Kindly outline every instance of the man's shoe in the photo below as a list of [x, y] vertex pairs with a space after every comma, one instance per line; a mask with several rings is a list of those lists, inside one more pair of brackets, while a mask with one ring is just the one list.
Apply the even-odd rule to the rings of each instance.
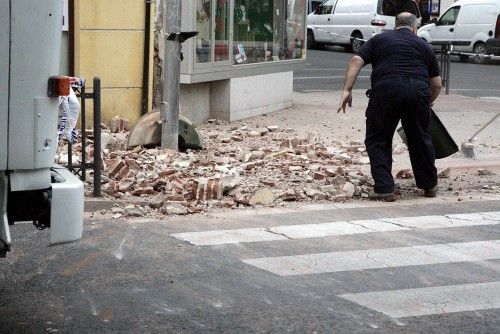
[[437, 193], [437, 191], [438, 187], [436, 186], [434, 187], [429, 189], [425, 189], [424, 192], [424, 196], [429, 198], [433, 198], [436, 197]]
[[393, 202], [397, 199], [396, 198], [393, 192], [389, 193], [382, 194], [380, 193], [373, 192], [369, 193], [369, 199], [372, 200], [389, 202]]

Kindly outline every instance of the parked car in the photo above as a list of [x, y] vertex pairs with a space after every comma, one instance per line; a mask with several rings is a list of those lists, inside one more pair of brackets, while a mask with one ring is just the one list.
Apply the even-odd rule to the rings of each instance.
[[500, 56], [500, 13], [497, 18], [496, 24], [495, 33], [494, 37], [487, 40], [486, 43], [487, 49], [487, 53], [491, 55], [491, 54]]
[[385, 30], [392, 30], [394, 27], [396, 15], [402, 12], [411, 12], [420, 18], [420, 12], [417, 3], [413, 0], [328, 0], [323, 3], [312, 13], [308, 15], [308, 23], [307, 44], [308, 48], [320, 47], [324, 45], [339, 45], [343, 46], [348, 50], [353, 50], [355, 51], [361, 47], [365, 41]]
[[[452, 41], [458, 43], [454, 47], [454, 51], [467, 52], [479, 54], [487, 54], [487, 40], [493, 37], [500, 12], [500, 0], [459, 0], [449, 7], [443, 15], [435, 22], [424, 26], [419, 29], [418, 35], [429, 43], [436, 42]], [[467, 61], [469, 57], [465, 55], [460, 57], [462, 61]]]

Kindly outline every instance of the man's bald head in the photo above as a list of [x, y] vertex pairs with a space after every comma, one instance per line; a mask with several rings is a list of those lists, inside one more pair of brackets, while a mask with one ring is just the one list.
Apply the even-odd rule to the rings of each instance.
[[414, 31], [416, 31], [418, 24], [418, 20], [416, 16], [415, 15], [408, 12], [404, 12], [397, 15], [395, 21], [395, 27], [396, 29], [401, 28], [408, 28]]

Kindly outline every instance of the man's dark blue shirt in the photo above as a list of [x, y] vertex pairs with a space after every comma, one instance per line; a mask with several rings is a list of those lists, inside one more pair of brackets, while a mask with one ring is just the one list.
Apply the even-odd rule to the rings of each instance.
[[410, 29], [404, 28], [388, 31], [377, 35], [372, 38], [355, 53], [362, 58], [366, 64], [372, 64], [371, 84], [373, 89], [381, 80], [393, 78], [410, 78], [427, 82], [431, 78], [439, 76], [439, 66], [433, 50], [426, 42], [415, 34]]

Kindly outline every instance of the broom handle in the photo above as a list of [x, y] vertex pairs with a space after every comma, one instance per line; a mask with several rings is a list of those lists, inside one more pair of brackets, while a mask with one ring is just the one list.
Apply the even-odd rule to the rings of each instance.
[[482, 131], [490, 124], [500, 116], [500, 112], [498, 112], [494, 117], [479, 129], [467, 140], [470, 142], [474, 139], [474, 137], [477, 135]]

